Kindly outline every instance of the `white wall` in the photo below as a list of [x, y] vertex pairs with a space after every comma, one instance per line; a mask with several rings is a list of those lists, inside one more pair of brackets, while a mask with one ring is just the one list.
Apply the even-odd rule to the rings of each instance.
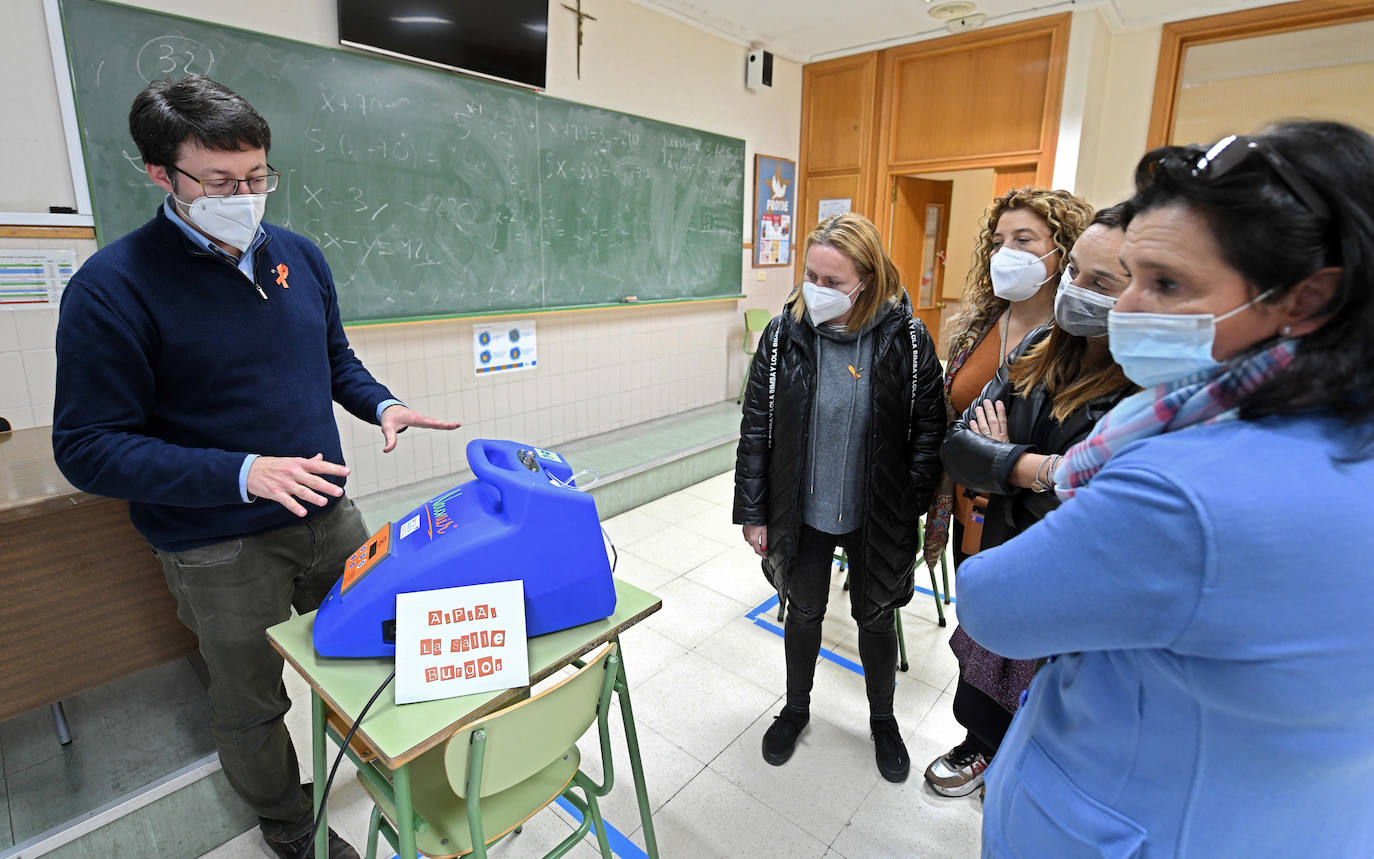
[[[380, 432], [337, 410], [347, 458], [354, 471], [349, 490], [360, 495], [464, 469], [466, 441], [478, 437], [512, 437], [548, 446], [735, 397], [744, 370], [742, 310], [751, 306], [778, 308], [791, 286], [791, 268], [752, 269], [742, 248], [742, 301], [665, 307], [648, 306], [537, 316], [540, 362], [538, 370], [478, 380], [472, 370], [472, 320], [350, 329], [353, 346], [376, 376], [415, 409], [465, 422], [454, 434], [411, 430], [392, 454], [380, 455]], [[752, 162], [756, 151], [796, 159], [800, 121], [801, 66], [775, 59], [774, 88], [761, 94], [743, 87], [745, 48], [625, 0], [597, 0], [594, 20], [585, 25], [581, 81], [575, 73], [576, 18], [556, 0], [550, 0], [548, 94], [741, 138], [746, 141], [746, 202], [741, 245], [751, 216]], [[0, 30], [0, 110], [30, 119], [21, 128], [10, 122], [0, 140], [0, 157], [29, 184], [7, 182], [0, 186], [0, 210], [47, 212], [47, 205], [72, 205], [73, 198], [40, 0], [7, 0], [6, 20], [17, 24]], [[0, 372], [19, 369], [23, 377], [0, 375], [0, 412], [20, 427], [51, 423], [53, 312], [0, 313]], [[338, 44], [334, 0], [246, 0], [233, 4], [203, 0], [143, 0], [134, 5], [331, 46]], [[5, 240], [9, 247], [77, 247], [79, 261], [94, 251], [94, 242], [24, 240]]]
[[[1119, 202], [1133, 194], [1133, 170], [1145, 151], [1162, 30], [1159, 26], [1116, 33], [1095, 23], [1082, 29], [1094, 40], [1094, 69], [1103, 69], [1100, 56], [1105, 50], [1105, 72], [1093, 76], [1083, 92], [1082, 130], [1074, 180], [1070, 188], [1099, 208]], [[1084, 13], [1075, 13], [1075, 35], [1079, 32], [1077, 16]]]

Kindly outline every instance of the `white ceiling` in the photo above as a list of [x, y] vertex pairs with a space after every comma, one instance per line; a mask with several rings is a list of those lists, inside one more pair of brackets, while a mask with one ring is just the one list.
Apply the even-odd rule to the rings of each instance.
[[[927, 11], [947, 0], [723, 0], [633, 0], [638, 3], [745, 45], [765, 48], [782, 57], [803, 63], [946, 35], [945, 21], [931, 17]], [[986, 15], [986, 27], [1064, 12], [1096, 7], [1113, 30], [1130, 30], [1172, 21], [1268, 5], [1285, 0], [974, 0], [976, 12]]]

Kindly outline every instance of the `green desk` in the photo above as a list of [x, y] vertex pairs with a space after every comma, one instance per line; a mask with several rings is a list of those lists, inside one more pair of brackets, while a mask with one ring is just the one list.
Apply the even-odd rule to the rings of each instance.
[[[437, 746], [466, 724], [528, 697], [529, 687], [396, 706], [392, 690], [384, 691], [355, 733], [354, 741], [376, 754], [372, 761], [390, 772], [398, 810], [399, 856], [408, 857], [416, 855], [408, 764], [423, 753]], [[328, 776], [327, 735], [341, 743], [341, 733], [328, 724], [328, 715], [339, 719], [347, 728], [394, 667], [393, 658], [330, 658], [317, 656], [312, 643], [313, 611], [267, 629], [270, 642], [311, 687], [313, 756], [316, 813], [321, 813], [321, 792]], [[529, 639], [528, 656], [531, 686], [551, 676], [596, 647], [618, 639], [619, 634], [661, 608], [660, 598], [617, 579], [615, 585], [617, 597], [616, 612], [606, 619]], [[658, 856], [622, 655], [616, 686], [640, 812], [646, 851], [651, 858]], [[318, 830], [315, 856], [326, 856], [327, 820]], [[368, 767], [353, 747], [347, 752], [362, 771]]]

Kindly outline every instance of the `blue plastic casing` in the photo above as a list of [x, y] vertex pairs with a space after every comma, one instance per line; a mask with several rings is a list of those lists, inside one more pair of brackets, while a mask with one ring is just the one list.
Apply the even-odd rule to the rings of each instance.
[[[348, 572], [331, 590], [317, 613], [313, 630], [314, 645], [319, 655], [335, 657], [394, 656], [396, 594], [513, 580], [523, 581], [527, 635], [534, 636], [605, 618], [614, 612], [616, 599], [609, 561], [593, 498], [572, 487], [572, 467], [556, 453], [509, 441], [476, 439], [467, 445], [467, 459], [476, 478], [432, 499], [375, 535], [359, 552], [361, 575], [351, 559]], [[379, 543], [386, 554], [378, 561], [364, 550], [376, 553]]]

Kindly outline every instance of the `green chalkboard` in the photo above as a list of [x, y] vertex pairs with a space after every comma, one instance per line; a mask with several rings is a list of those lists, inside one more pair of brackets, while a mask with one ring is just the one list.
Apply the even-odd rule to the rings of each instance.
[[99, 242], [108, 243], [148, 220], [164, 195], [148, 179], [127, 130], [128, 106], [149, 80], [200, 72], [222, 82], [250, 100], [272, 125], [271, 164], [283, 174], [282, 186], [268, 201], [267, 220], [308, 236], [322, 248], [334, 273], [344, 320], [352, 323], [608, 304], [632, 295], [643, 301], [735, 296], [741, 293], [744, 141], [402, 63], [94, 0], [61, 0], [63, 26]]

